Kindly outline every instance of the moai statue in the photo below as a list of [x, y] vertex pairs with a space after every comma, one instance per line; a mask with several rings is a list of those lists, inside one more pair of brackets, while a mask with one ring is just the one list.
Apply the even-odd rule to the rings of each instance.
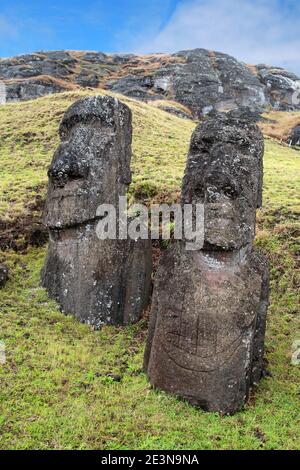
[[155, 281], [144, 367], [153, 386], [187, 400], [192, 404], [208, 411], [232, 414], [241, 409], [248, 397], [251, 386], [259, 381], [263, 373], [264, 340], [269, 286], [267, 260], [253, 248], [252, 243], [255, 235], [256, 209], [261, 203], [263, 152], [264, 147], [262, 134], [256, 125], [245, 121], [224, 117], [209, 120], [198, 126], [193, 134], [182, 189], [182, 203], [187, 204], [204, 204], [204, 244], [202, 249], [187, 251], [184, 241], [177, 242], [163, 254]]
[[106, 324], [120, 325], [133, 323], [139, 320], [149, 301], [151, 278], [151, 241], [145, 240], [98, 239], [97, 226], [99, 219], [97, 208], [103, 204], [110, 204], [118, 208], [119, 196], [125, 196], [132, 177], [130, 169], [132, 130], [130, 109], [119, 101], [111, 97], [98, 96], [81, 99], [69, 108], [65, 114], [60, 127], [61, 143], [56, 152], [48, 172], [49, 180], [47, 200], [43, 221], [49, 230], [49, 244], [48, 253], [42, 273], [42, 283], [52, 297], [56, 299], [66, 314], [72, 314], [80, 321], [94, 326], [98, 328]]

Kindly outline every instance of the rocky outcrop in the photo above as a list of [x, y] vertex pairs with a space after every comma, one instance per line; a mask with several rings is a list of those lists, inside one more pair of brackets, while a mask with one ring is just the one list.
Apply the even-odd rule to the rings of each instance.
[[1, 59], [0, 64], [0, 76], [4, 79], [23, 79], [35, 77], [43, 75], [51, 76], [56, 78], [69, 77], [73, 70], [73, 67], [76, 63], [76, 59], [66, 52], [49, 52], [47, 53], [39, 53], [19, 56], [12, 59]]
[[70, 107], [63, 118], [60, 128], [61, 144], [55, 154], [48, 172], [49, 180], [47, 199], [44, 216], [44, 222], [49, 231], [49, 248], [42, 274], [42, 283], [52, 297], [57, 300], [65, 313], [74, 315], [78, 320], [98, 328], [106, 324], [122, 325], [134, 323], [139, 320], [149, 301], [151, 281], [151, 240], [133, 240], [99, 237], [98, 224], [107, 216], [99, 214], [99, 206], [105, 204], [117, 210], [120, 196], [125, 196], [131, 177], [130, 167], [132, 130], [130, 109], [119, 101], [111, 97], [102, 97], [98, 96], [80, 100]]
[[69, 89], [73, 79], [74, 69], [77, 61], [70, 53], [63, 51], [56, 51], [58, 52], [39, 53], [24, 55], [16, 57], [12, 59], [4, 59], [0, 60], [0, 77], [6, 85], [6, 96], [7, 102], [28, 100], [37, 98], [48, 94], [61, 92]]
[[289, 137], [288, 141], [289, 145], [294, 146], [300, 147], [300, 125], [297, 125], [292, 131], [290, 136]]
[[[238, 108], [231, 110], [226, 113], [227, 117], [230, 117], [236, 119], [240, 119], [245, 120], [249, 122], [253, 122], [264, 121], [266, 120], [260, 113], [258, 110], [254, 110], [248, 107], [244, 107], [242, 106]], [[220, 113], [212, 111], [209, 116], [213, 117], [214, 116], [223, 115], [223, 117], [225, 113]]]
[[196, 118], [208, 114], [212, 111], [227, 111], [241, 107], [247, 107], [253, 110], [259, 110], [269, 105], [282, 110], [300, 109], [300, 80], [296, 75], [279, 68], [269, 67], [265, 65], [249, 66], [226, 54], [200, 49], [194, 49], [170, 55], [162, 54], [139, 56], [131, 54], [106, 54], [99, 52], [83, 52], [65, 51], [43, 52], [0, 60], [0, 79], [7, 84], [7, 101], [25, 100], [78, 87], [105, 88], [141, 100], [171, 100], [176, 101], [187, 107]]
[[19, 80], [9, 81], [6, 85], [6, 101], [9, 102], [24, 101], [34, 99], [51, 94], [66, 91], [71, 88], [67, 85], [69, 84], [60, 83], [51, 77], [38, 77], [33, 79]]
[[261, 108], [267, 104], [264, 85], [260, 82], [257, 76], [250, 71], [247, 67], [228, 55], [209, 51], [202, 49], [197, 49], [190, 51], [183, 51], [173, 55], [173, 61], [158, 68], [150, 74], [142, 76], [136, 75], [127, 76], [108, 84], [108, 87], [117, 92], [128, 94], [137, 98], [159, 99], [163, 97], [177, 101], [190, 109], [196, 118], [207, 114], [213, 110], [220, 111], [226, 111], [242, 106], [248, 106], [254, 108]]
[[279, 110], [287, 111], [291, 111], [296, 109], [300, 109], [300, 79], [294, 74], [280, 68], [269, 67], [265, 65], [257, 65], [257, 72], [260, 80], [266, 87], [266, 94], [270, 105]]
[[251, 386], [259, 381], [263, 373], [264, 341], [268, 303], [269, 277], [267, 260], [252, 247], [255, 231], [255, 218], [256, 208], [261, 205], [263, 137], [257, 126], [247, 122], [226, 117], [208, 120], [198, 126], [193, 135], [182, 190], [182, 203], [204, 205], [204, 243], [202, 248], [188, 251], [184, 242], [178, 241], [164, 253], [161, 259], [155, 281], [144, 366], [152, 386], [180, 397], [208, 411], [232, 414], [241, 409], [249, 396]]

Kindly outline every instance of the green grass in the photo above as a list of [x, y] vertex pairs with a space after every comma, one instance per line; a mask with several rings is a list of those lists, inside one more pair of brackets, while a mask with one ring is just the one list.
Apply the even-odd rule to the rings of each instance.
[[[151, 390], [141, 367], [147, 328], [146, 320], [127, 328], [106, 327], [98, 332], [61, 314], [56, 305], [39, 285], [39, 274], [47, 248], [29, 248], [24, 252], [7, 251], [0, 253], [0, 261], [5, 261], [11, 272], [10, 280], [0, 294], [0, 340], [6, 344], [7, 362], [0, 369], [0, 449], [297, 449], [300, 445], [299, 429], [300, 367], [291, 365], [291, 352], [293, 340], [300, 339], [299, 290], [300, 285], [299, 262], [299, 221], [300, 153], [267, 139], [266, 143], [264, 205], [258, 216], [257, 244], [266, 251], [271, 263], [271, 296], [266, 343], [268, 366], [272, 376], [264, 379], [254, 391], [250, 401], [243, 411], [230, 418], [202, 412], [171, 396]], [[57, 127], [65, 108], [82, 94], [66, 93], [31, 102], [0, 107], [0, 191], [1, 197], [0, 218], [13, 221], [18, 217], [30, 215], [35, 197], [45, 195], [46, 169], [58, 140]], [[122, 97], [132, 107], [134, 123], [133, 166], [135, 172], [131, 195], [137, 199], [172, 201], [178, 197], [190, 135], [195, 123], [179, 119], [146, 105]], [[120, 381], [115, 381], [110, 374], [120, 375]]]

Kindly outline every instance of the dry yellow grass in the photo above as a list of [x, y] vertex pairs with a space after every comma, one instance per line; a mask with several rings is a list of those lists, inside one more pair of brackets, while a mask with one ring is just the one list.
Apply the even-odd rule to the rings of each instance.
[[79, 90], [80, 86], [73, 82], [55, 77], [48, 75], [37, 75], [39, 76], [32, 77], [25, 79], [24, 78], [9, 80], [4, 80], [4, 83], [8, 85], [14, 83], [22, 82], [27, 81], [34, 82], [41, 81], [55, 86], [59, 86], [63, 88], [67, 91]]
[[300, 112], [290, 112], [278, 111], [272, 110], [262, 115], [266, 118], [271, 121], [277, 121], [275, 122], [262, 122], [259, 124], [264, 134], [265, 135], [270, 137], [279, 141], [288, 143], [289, 137], [292, 130], [294, 128], [298, 125], [300, 125]]
[[255, 75], [258, 75], [258, 71], [256, 66], [252, 64], [245, 64], [245, 65], [248, 69], [249, 71]]
[[173, 108], [183, 112], [187, 114], [192, 120], [193, 118], [192, 113], [190, 109], [183, 105], [175, 101], [169, 100], [152, 100], [154, 101], [150, 101], [146, 102], [153, 107], [161, 109], [169, 108]]

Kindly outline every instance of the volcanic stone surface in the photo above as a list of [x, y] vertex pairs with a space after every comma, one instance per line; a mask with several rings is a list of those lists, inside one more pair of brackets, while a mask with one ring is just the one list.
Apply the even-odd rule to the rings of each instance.
[[261, 64], [257, 66], [245, 64], [226, 54], [202, 49], [193, 49], [179, 52], [171, 55], [165, 54], [156, 54], [140, 56], [129, 54], [105, 54], [101, 52], [85, 51], [63, 51], [41, 52], [0, 60], [0, 81], [5, 81], [7, 102], [32, 99], [48, 94], [84, 87], [109, 89], [140, 100], [149, 100], [164, 99], [176, 101], [186, 106], [196, 119], [213, 111], [222, 112], [245, 107], [255, 112], [260, 111], [268, 105], [281, 110], [300, 110], [300, 79], [294, 74], [282, 69]]

